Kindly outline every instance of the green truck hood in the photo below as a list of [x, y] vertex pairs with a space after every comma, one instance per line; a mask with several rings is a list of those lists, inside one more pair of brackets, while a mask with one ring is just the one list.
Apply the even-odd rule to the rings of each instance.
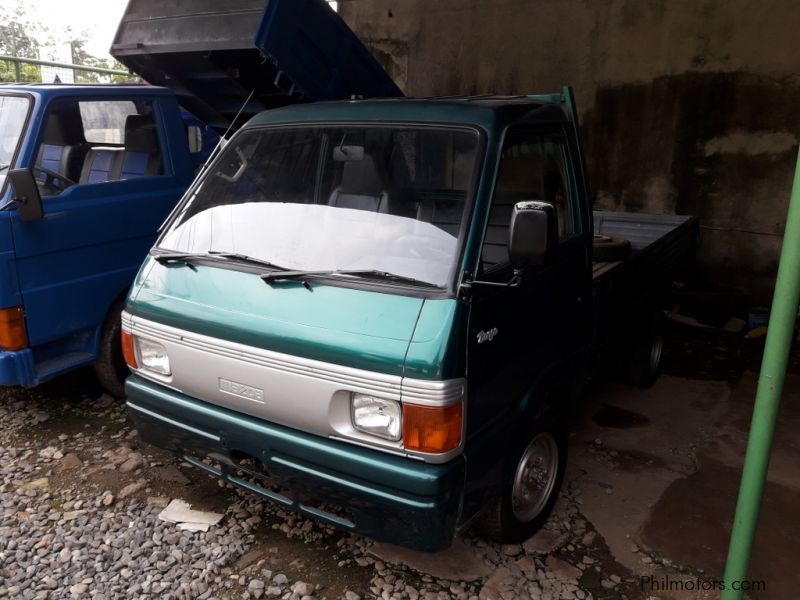
[[297, 356], [394, 375], [402, 376], [404, 361], [424, 300], [417, 298], [317, 284], [310, 291], [300, 284], [292, 282], [267, 285], [255, 274], [208, 266], [196, 265], [196, 271], [181, 264], [162, 265], [149, 258], [138, 275], [126, 307], [131, 314], [163, 324], [209, 336]]

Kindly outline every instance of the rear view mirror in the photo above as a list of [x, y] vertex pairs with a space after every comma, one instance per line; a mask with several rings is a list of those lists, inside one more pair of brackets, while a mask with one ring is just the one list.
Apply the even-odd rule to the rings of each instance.
[[333, 160], [337, 162], [341, 162], [360, 161], [364, 159], [365, 153], [365, 149], [363, 145], [340, 145], [333, 148]]
[[509, 230], [509, 238], [508, 249], [510, 262], [516, 271], [532, 266], [543, 266], [551, 260], [555, 252], [558, 236], [556, 212], [552, 204], [539, 201], [525, 201], [515, 204], [512, 212]]
[[8, 178], [12, 189], [13, 197], [12, 202], [16, 205], [21, 221], [31, 221], [43, 218], [43, 210], [41, 196], [33, 172], [29, 169], [15, 169], [8, 172]]

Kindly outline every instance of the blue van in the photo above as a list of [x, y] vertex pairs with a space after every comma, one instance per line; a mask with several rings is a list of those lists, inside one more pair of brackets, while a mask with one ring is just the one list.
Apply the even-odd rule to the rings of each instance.
[[[0, 278], [0, 385], [33, 386], [76, 367], [94, 364], [103, 385], [121, 396], [124, 367], [118, 348], [119, 318], [123, 300], [142, 259], [153, 242], [158, 228], [193, 179], [196, 161], [190, 152], [187, 131], [173, 91], [149, 86], [41, 85], [1, 85], [0, 91]], [[27, 189], [24, 204], [19, 189]]]

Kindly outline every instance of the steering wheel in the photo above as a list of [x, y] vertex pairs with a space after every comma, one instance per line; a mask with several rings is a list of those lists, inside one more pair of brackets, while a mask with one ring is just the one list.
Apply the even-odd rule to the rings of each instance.
[[40, 166], [32, 167], [32, 171], [41, 173], [45, 175], [45, 179], [43, 183], [38, 177], [36, 179], [37, 183], [41, 183], [45, 188], [57, 194], [61, 193], [73, 185], [77, 185], [77, 182], [67, 177], [49, 169]]

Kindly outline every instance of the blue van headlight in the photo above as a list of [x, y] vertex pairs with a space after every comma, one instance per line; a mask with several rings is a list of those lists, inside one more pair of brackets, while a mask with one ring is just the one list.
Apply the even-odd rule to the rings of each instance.
[[358, 393], [351, 393], [351, 416], [353, 427], [358, 431], [393, 441], [400, 440], [402, 435], [402, 409], [400, 403], [395, 401]]
[[171, 375], [170, 363], [165, 346], [160, 343], [138, 337], [135, 338], [136, 343], [139, 367], [158, 374], [166, 376]]

